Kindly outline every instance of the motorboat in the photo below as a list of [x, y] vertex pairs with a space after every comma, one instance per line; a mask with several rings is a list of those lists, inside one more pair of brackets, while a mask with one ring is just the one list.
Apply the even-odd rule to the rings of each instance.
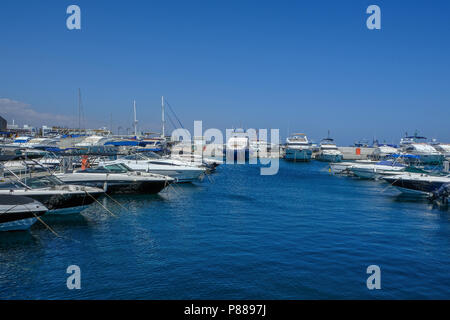
[[148, 172], [170, 177], [174, 178], [176, 182], [180, 183], [185, 182], [192, 182], [201, 179], [206, 172], [206, 169], [198, 166], [188, 165], [184, 162], [176, 160], [164, 159], [150, 158], [142, 154], [132, 154], [113, 160], [99, 162], [99, 166], [104, 166], [114, 164], [124, 164], [132, 170], [135, 171]]
[[408, 155], [412, 155], [417, 157], [417, 161], [421, 164], [426, 165], [437, 165], [442, 164], [445, 158], [443, 154], [442, 154], [429, 144], [425, 143], [411, 143], [403, 147], [403, 152]]
[[170, 177], [157, 174], [138, 171], [134, 171], [126, 165], [122, 163], [118, 163], [96, 167], [98, 168], [88, 168], [84, 170], [78, 170], [71, 173], [59, 173], [55, 174], [63, 183], [88, 186], [99, 188], [103, 188], [108, 193], [137, 194], [153, 194], [158, 193], [174, 181], [174, 179]]
[[397, 174], [400, 172], [405, 170], [407, 166], [401, 163], [391, 160], [385, 160], [374, 163], [356, 163], [348, 168], [354, 175], [364, 179], [377, 179], [384, 176]]
[[427, 142], [427, 138], [424, 136], [419, 136], [417, 130], [414, 135], [410, 136], [406, 135], [400, 141], [400, 149], [403, 154], [411, 155], [416, 157], [415, 162], [424, 165], [437, 165], [442, 164], [445, 158], [443, 154], [442, 154], [434, 148], [434, 146]]
[[245, 133], [243, 129], [236, 129], [231, 135], [226, 144], [226, 155], [227, 159], [233, 159], [233, 161], [242, 162], [248, 161], [250, 157], [250, 151], [249, 138], [247, 133]]
[[0, 195], [0, 231], [17, 231], [29, 229], [36, 221], [38, 217], [46, 213], [48, 210], [43, 204], [31, 198], [22, 196], [12, 195], [4, 195]]
[[45, 138], [33, 138], [21, 144], [22, 149], [23, 148], [38, 149], [42, 149], [56, 147], [58, 146], [58, 141], [57, 139]]
[[111, 139], [110, 137], [95, 135], [91, 135], [93, 136], [88, 136], [85, 138], [80, 142], [75, 144], [75, 147], [85, 147], [100, 146], [104, 146], [106, 143], [111, 141]]
[[187, 157], [183, 158], [183, 156], [178, 156], [175, 154], [168, 155], [166, 156], [162, 156], [156, 153], [151, 151], [146, 151], [148, 152], [139, 153], [141, 156], [158, 163], [175, 165], [184, 166], [191, 166], [200, 168], [204, 168], [206, 169], [211, 168], [210, 164], [214, 162], [213, 160], [209, 160], [203, 161], [201, 156], [196, 156], [194, 153], [193, 157]]
[[383, 177], [383, 179], [390, 183], [393, 186], [399, 189], [402, 193], [425, 195], [429, 195], [438, 190], [445, 185], [450, 184], [450, 175], [432, 175], [428, 173], [412, 172], [406, 172], [401, 174]]
[[447, 159], [445, 160], [450, 160], [450, 144], [438, 143], [434, 143], [431, 145]]
[[75, 185], [66, 185], [59, 179], [53, 175], [47, 174], [29, 178], [15, 179], [9, 177], [6, 182], [0, 183], [0, 195], [16, 195], [29, 197], [40, 202], [49, 209], [48, 214], [60, 214], [77, 213], [81, 211], [91, 204], [104, 193], [103, 189], [91, 187]]
[[171, 154], [169, 158], [173, 160], [177, 160], [179, 161], [186, 162], [198, 165], [199, 166], [204, 166], [210, 169], [214, 169], [220, 165], [223, 164], [223, 161], [219, 159], [204, 157], [191, 153], [192, 154], [188, 154], [182, 153], [184, 154]]
[[289, 160], [302, 162], [306, 162], [311, 160], [312, 155], [312, 151], [311, 144], [308, 140], [307, 136], [302, 133], [297, 133], [287, 138], [286, 141], [284, 159]]
[[389, 158], [393, 155], [398, 153], [399, 152], [398, 149], [392, 146], [386, 145], [378, 145], [370, 156], [372, 159], [381, 160], [385, 160]]
[[330, 163], [329, 165], [329, 169], [330, 173], [340, 175], [348, 175], [352, 176], [354, 175], [350, 170], [350, 168], [356, 164], [372, 164], [376, 163], [376, 161], [368, 160], [357, 160], [355, 161], [335, 162]]
[[315, 159], [320, 161], [329, 162], [338, 162], [342, 161], [343, 157], [343, 155], [341, 151], [339, 151], [334, 141], [330, 136], [328, 132], [328, 137], [321, 140], [319, 151]]
[[11, 146], [15, 146], [22, 147], [25, 143], [29, 142], [32, 138], [33, 137], [27, 136], [17, 136], [10, 145]]

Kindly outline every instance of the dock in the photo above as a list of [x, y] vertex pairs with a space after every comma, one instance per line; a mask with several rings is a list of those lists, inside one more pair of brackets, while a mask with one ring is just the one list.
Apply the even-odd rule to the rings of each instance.
[[338, 150], [342, 152], [343, 156], [343, 160], [364, 160], [368, 159], [370, 155], [372, 155], [375, 149], [376, 148], [366, 147], [338, 147]]

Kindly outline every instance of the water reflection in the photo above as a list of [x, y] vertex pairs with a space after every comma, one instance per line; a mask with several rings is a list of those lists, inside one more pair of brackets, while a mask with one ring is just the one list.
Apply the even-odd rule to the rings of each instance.
[[28, 231], [8, 232], [0, 232], [0, 252], [4, 250], [13, 250], [19, 248], [27, 247], [31, 247], [39, 244], [38, 239], [34, 236]]

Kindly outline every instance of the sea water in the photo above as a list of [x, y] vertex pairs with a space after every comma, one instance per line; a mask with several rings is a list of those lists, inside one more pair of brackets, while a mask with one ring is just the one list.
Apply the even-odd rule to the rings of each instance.
[[[279, 174], [271, 176], [261, 176], [257, 165], [223, 165], [202, 182], [173, 186], [157, 195], [113, 196], [121, 205], [106, 197], [99, 200], [112, 214], [97, 204], [77, 215], [45, 218], [46, 223], [57, 233], [57, 237], [39, 222], [26, 232], [0, 234], [0, 299], [350, 299], [407, 299], [450, 298], [450, 211], [423, 200], [401, 196], [399, 192], [385, 183], [330, 175], [327, 163], [293, 163], [281, 161]], [[381, 289], [369, 290], [366, 285], [369, 265], [378, 265], [381, 271]], [[72, 265], [79, 266], [81, 289], [68, 290], [66, 269]]]

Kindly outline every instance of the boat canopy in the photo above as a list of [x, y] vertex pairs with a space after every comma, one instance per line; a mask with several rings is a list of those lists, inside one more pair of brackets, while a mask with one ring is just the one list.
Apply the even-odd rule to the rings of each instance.
[[418, 159], [421, 157], [417, 155], [405, 154], [393, 154], [389, 156], [392, 156], [390, 157], [397, 158], [409, 158]]
[[400, 167], [407, 167], [403, 164], [394, 162], [395, 161], [389, 160], [382, 160], [384, 161], [380, 161], [375, 164], [380, 165], [391, 166]]

